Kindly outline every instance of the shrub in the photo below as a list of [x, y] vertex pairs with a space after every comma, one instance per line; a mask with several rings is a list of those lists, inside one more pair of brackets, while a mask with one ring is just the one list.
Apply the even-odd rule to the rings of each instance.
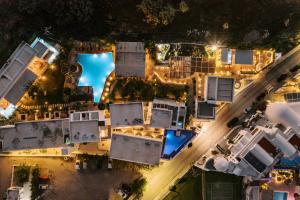
[[135, 197], [139, 199], [140, 198], [141, 198], [145, 189], [147, 182], [145, 178], [138, 178], [140, 179], [135, 179], [131, 185], [132, 192], [137, 196]]
[[37, 167], [32, 170], [31, 188], [31, 192], [32, 192], [31, 196], [31, 200], [35, 200], [41, 193], [41, 190], [39, 188], [39, 180], [40, 172], [39, 167], [38, 169]]
[[16, 167], [15, 172], [15, 174], [17, 182], [18, 185], [22, 185], [29, 180], [29, 177], [30, 167], [25, 165], [21, 165], [21, 166]]

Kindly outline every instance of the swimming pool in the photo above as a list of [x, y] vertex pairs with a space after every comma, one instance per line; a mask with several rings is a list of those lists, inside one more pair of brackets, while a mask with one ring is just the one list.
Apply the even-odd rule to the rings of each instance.
[[110, 73], [114, 70], [115, 66], [113, 62], [113, 56], [111, 52], [107, 53], [95, 54], [78, 54], [77, 58], [77, 62], [82, 66], [82, 74], [79, 80], [79, 86], [91, 86], [93, 87], [94, 97], [94, 102], [98, 103], [102, 94], [104, 87], [105, 82]]
[[166, 130], [165, 133], [165, 137], [163, 153], [163, 158], [169, 159], [175, 156], [188, 142], [192, 139], [194, 135], [192, 131], [182, 130], [180, 136], [176, 136], [176, 131], [172, 130]]
[[272, 199], [277, 200], [287, 200], [288, 198], [288, 193], [286, 192], [280, 192], [276, 191], [278, 192], [274, 192], [274, 198]]
[[277, 165], [276, 167], [299, 167], [300, 165], [300, 156], [295, 157], [293, 160], [290, 160], [286, 158], [283, 157]]

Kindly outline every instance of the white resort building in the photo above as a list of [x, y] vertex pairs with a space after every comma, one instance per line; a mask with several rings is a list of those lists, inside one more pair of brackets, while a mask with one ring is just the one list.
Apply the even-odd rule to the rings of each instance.
[[3, 66], [0, 70], [0, 114], [6, 117], [10, 116], [21, 99], [31, 84], [39, 77], [44, 73], [47, 67], [46, 63], [51, 64], [55, 58], [58, 54], [58, 50], [53, 47], [40, 38], [38, 38], [30, 45], [24, 42], [21, 43], [11, 55]]
[[300, 113], [300, 103], [274, 103], [267, 107], [265, 115], [272, 123], [268, 122], [263, 126], [257, 125], [253, 128], [240, 130], [238, 134], [228, 143], [228, 154], [221, 154], [206, 156], [202, 157], [195, 165], [205, 170], [211, 170], [234, 174], [240, 176], [249, 176], [258, 179], [263, 177], [270, 172], [274, 166], [282, 158], [292, 160], [299, 155], [300, 147], [300, 134], [299, 130], [300, 126], [300, 117], [298, 113]]

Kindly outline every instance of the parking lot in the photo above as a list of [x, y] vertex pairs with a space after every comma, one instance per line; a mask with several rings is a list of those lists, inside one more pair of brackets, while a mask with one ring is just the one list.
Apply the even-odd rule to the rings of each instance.
[[76, 171], [75, 166], [75, 161], [65, 161], [60, 158], [45, 158], [13, 157], [0, 157], [0, 199], [2, 198], [6, 190], [10, 185], [11, 171], [11, 166], [14, 164], [25, 164], [32, 165], [37, 164], [42, 168], [46, 168], [49, 172], [50, 180], [51, 184], [44, 199], [54, 200], [78, 200], [84, 199], [97, 200], [103, 200], [108, 199], [111, 189], [117, 189], [121, 183], [131, 183], [136, 178], [140, 176], [138, 173], [131, 170], [107, 169], [107, 163], [104, 162], [101, 169], [96, 169], [93, 165], [89, 163], [88, 168], [89, 169]]

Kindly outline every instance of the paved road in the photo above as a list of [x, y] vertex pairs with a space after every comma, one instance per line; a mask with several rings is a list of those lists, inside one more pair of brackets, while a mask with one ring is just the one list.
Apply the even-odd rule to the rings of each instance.
[[281, 62], [271, 65], [269, 69], [261, 73], [255, 81], [236, 96], [234, 101], [232, 104], [228, 104], [218, 113], [217, 118], [214, 122], [211, 122], [206, 132], [200, 135], [194, 140], [192, 148], [187, 149], [184, 151], [171, 161], [167, 161], [161, 166], [149, 172], [144, 173], [148, 181], [148, 185], [144, 195], [143, 199], [150, 200], [161, 199], [166, 193], [169, 187], [173, 184], [176, 179], [181, 177], [191, 166], [196, 161], [212, 147], [216, 145], [220, 141], [221, 141], [228, 131], [229, 131], [225, 124], [232, 118], [241, 114], [245, 108], [250, 106], [255, 99], [259, 95], [271, 86], [274, 87], [278, 87], [278, 84], [276, 80], [282, 73], [288, 73], [289, 69], [300, 63], [300, 50], [299, 47], [296, 51]]

